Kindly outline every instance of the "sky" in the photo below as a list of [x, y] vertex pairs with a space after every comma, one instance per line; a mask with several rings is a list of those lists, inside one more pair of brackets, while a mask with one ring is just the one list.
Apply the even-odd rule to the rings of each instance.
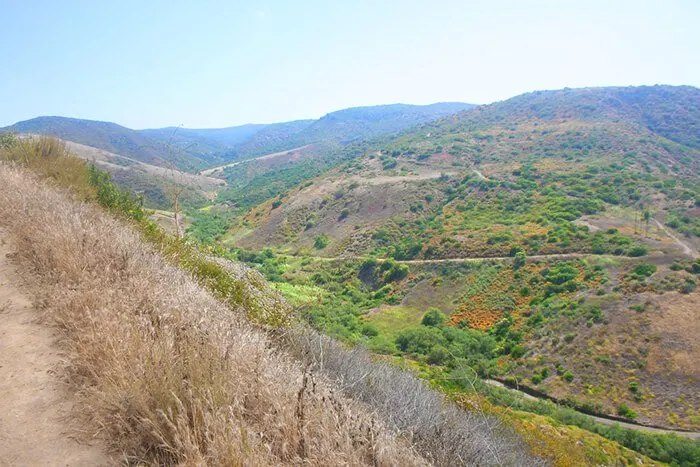
[[687, 84], [700, 87], [700, 0], [608, 0], [554, 1], [386, 0], [264, 1], [0, 0], [0, 127], [42, 115], [57, 115], [115, 122], [135, 129], [182, 125], [191, 128], [219, 127], [320, 117], [326, 113], [348, 107], [394, 103], [424, 104], [446, 100], [485, 104], [534, 90], [617, 85]]

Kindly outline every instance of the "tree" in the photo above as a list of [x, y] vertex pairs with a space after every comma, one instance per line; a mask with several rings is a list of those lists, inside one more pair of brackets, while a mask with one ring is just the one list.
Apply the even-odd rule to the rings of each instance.
[[320, 234], [315, 238], [314, 247], [319, 250], [324, 248], [328, 245], [329, 241], [329, 240], [328, 236], [324, 234]]
[[645, 223], [645, 231], [646, 229], [645, 235], [648, 236], [649, 228], [650, 221], [652, 217], [652, 212], [647, 208], [643, 210], [643, 212], [642, 217]]
[[447, 318], [445, 314], [441, 312], [438, 308], [432, 307], [427, 310], [423, 317], [421, 324], [425, 326], [437, 326], [445, 322]]
[[521, 251], [518, 251], [515, 255], [514, 260], [513, 267], [514, 271], [522, 267], [526, 264], [526, 256], [525, 252]]
[[169, 157], [168, 169], [169, 173], [170, 181], [167, 185], [165, 190], [172, 203], [174, 217], [176, 237], [179, 241], [182, 237], [181, 220], [181, 198], [186, 188], [184, 173], [175, 168], [175, 160], [195, 143], [191, 143], [189, 146], [179, 148], [174, 145], [173, 141], [175, 136], [181, 125], [174, 129], [167, 143], [167, 149]]

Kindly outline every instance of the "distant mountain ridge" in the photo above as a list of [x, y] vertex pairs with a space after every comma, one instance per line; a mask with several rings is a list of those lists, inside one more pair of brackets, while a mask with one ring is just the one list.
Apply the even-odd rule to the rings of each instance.
[[180, 168], [197, 167], [205, 165], [204, 161], [195, 157], [172, 154], [166, 145], [139, 132], [111, 122], [98, 121], [52, 116], [44, 116], [25, 121], [0, 129], [0, 132], [8, 132], [44, 134], [81, 144], [101, 149], [135, 159], [152, 165], [165, 166], [173, 164]]
[[168, 127], [164, 128], [140, 130], [140, 133], [147, 136], [166, 143], [172, 141], [178, 143], [197, 145], [198, 149], [204, 152], [209, 152], [224, 151], [229, 147], [234, 146], [243, 142], [268, 125], [264, 124], [245, 124], [243, 125], [225, 128], [209, 129], [193, 129], [177, 127]]
[[[303, 121], [305, 124], [281, 138], [277, 137], [280, 129], [267, 129], [261, 132], [239, 147], [239, 154], [244, 157], [260, 155], [270, 152], [280, 151], [315, 143], [339, 144], [344, 145], [357, 141], [397, 133], [408, 128], [475, 107], [475, 105], [455, 102], [445, 102], [426, 105], [394, 104], [375, 106], [350, 108], [332, 112], [314, 121]], [[283, 132], [289, 128], [282, 128]]]
[[318, 120], [302, 120], [270, 124], [248, 124], [224, 128], [204, 129], [194, 129], [173, 127], [139, 130], [134, 130], [114, 123], [53, 116], [39, 117], [2, 128], [0, 132], [34, 133], [51, 135], [70, 141], [102, 149], [147, 163], [162, 166], [174, 165], [180, 169], [193, 171], [239, 158], [246, 158], [314, 143], [337, 145], [372, 137], [392, 134], [415, 125], [471, 108], [472, 104], [454, 103], [437, 103], [428, 105], [415, 105], [397, 104], [346, 109], [330, 113]]

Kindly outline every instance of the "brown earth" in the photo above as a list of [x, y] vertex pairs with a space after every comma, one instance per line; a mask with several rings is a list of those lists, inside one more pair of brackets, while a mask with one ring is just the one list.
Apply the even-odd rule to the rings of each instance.
[[12, 248], [4, 230], [0, 230], [0, 395], [0, 465], [83, 466], [111, 465], [116, 463], [106, 455], [99, 444], [93, 440], [89, 442], [87, 435], [72, 417], [74, 396], [66, 379], [66, 358], [57, 344], [56, 331], [38, 321], [39, 315], [28, 295], [19, 289], [20, 279], [17, 270], [11, 261]]
[[159, 167], [100, 149], [68, 141], [64, 141], [71, 154], [94, 163], [99, 167], [110, 172], [125, 171], [137, 173], [162, 179], [175, 184], [197, 187], [203, 190], [214, 190], [228, 185], [225, 180], [203, 175], [188, 173], [172, 168]]
[[273, 160], [276, 162], [295, 161], [300, 160], [303, 156], [303, 150], [307, 149], [314, 146], [310, 144], [303, 146], [265, 155], [249, 159], [237, 161], [201, 171], [199, 175], [206, 176], [220, 176], [223, 174], [223, 170], [228, 167], [233, 167], [243, 163], [247, 163], [253, 161], [258, 161]]

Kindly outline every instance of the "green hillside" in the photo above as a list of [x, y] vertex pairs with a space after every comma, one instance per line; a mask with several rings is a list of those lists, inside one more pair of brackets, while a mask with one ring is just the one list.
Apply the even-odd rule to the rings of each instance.
[[[696, 430], [700, 428], [700, 371], [691, 362], [700, 357], [696, 310], [700, 309], [698, 251], [700, 247], [700, 152], [696, 146], [700, 90], [692, 87], [655, 86], [638, 88], [601, 88], [535, 92], [404, 130], [398, 135], [350, 145], [325, 157], [337, 163], [318, 176], [247, 206], [238, 196], [227, 229], [218, 232], [219, 241], [259, 268], [298, 304], [311, 322], [333, 335], [424, 366], [427, 377], [443, 385], [467, 371], [525, 386], [580, 409], [646, 424]], [[438, 318], [429, 326], [424, 318], [428, 312]], [[257, 177], [279, 177], [273, 170]], [[467, 344], [478, 351], [462, 352]]]
[[471, 108], [474, 105], [461, 103], [438, 103], [429, 105], [413, 105], [399, 104], [352, 108], [329, 113], [315, 121], [301, 121], [298, 127], [269, 127], [256, 135], [249, 141], [237, 148], [237, 152], [242, 156], [254, 156], [293, 148], [315, 143], [343, 145], [380, 136], [393, 134], [410, 127]]

